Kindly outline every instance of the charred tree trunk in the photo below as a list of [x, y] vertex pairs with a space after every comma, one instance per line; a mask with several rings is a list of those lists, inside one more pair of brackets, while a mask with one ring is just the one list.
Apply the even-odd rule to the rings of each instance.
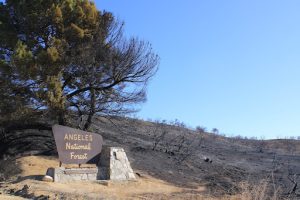
[[84, 130], [88, 130], [91, 125], [93, 116], [94, 116], [95, 112], [96, 99], [95, 95], [95, 91], [92, 87], [91, 92], [91, 96], [90, 109], [87, 120], [86, 121], [84, 126]]
[[62, 126], [66, 125], [66, 121], [64, 111], [63, 113], [62, 111], [58, 113], [58, 121], [59, 125], [64, 125]]

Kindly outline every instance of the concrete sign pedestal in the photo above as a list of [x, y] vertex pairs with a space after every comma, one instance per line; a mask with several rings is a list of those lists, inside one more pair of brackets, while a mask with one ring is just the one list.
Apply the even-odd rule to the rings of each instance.
[[53, 177], [53, 181], [62, 183], [76, 181], [93, 181], [98, 180], [99, 173], [98, 172], [98, 168], [72, 168], [59, 167], [55, 168], [49, 168], [47, 171], [46, 175]]
[[105, 180], [132, 180], [136, 179], [133, 171], [131, 167], [125, 152], [123, 148], [117, 147], [107, 147], [106, 149], [105, 147], [101, 153], [100, 158], [99, 168], [101, 172], [105, 172], [100, 174], [100, 178], [104, 179]]

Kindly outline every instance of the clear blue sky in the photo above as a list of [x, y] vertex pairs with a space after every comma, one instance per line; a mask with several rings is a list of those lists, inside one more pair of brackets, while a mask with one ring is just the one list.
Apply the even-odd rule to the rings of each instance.
[[149, 1], [129, 0], [124, 1], [116, 0], [99, 0], [95, 3], [99, 9], [113, 12], [115, 16], [124, 21], [127, 35], [136, 36], [152, 43], [153, 47], [161, 58], [160, 69], [148, 87], [148, 101], [141, 106], [141, 110], [137, 115], [143, 118], [162, 119], [172, 120], [176, 118], [193, 127], [200, 125], [209, 128], [218, 128], [220, 132], [229, 135], [253, 136], [271, 138], [290, 136], [300, 136], [300, 1], [294, 0], [283, 1], [279, 0], [251, 0], [246, 1], [238, 0], [219, 1], [193, 0], [153, 0]]

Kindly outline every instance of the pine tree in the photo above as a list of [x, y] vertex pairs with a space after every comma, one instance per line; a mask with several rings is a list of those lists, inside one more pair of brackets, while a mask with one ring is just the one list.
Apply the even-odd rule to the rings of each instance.
[[156, 73], [158, 62], [158, 56], [154, 54], [149, 43], [133, 38], [127, 39], [123, 37], [123, 23], [118, 22], [110, 12], [104, 12], [97, 10], [93, 2], [86, 0], [8, 0], [4, 3], [0, 3], [0, 76], [1, 92], [0, 114], [22, 113], [25, 115], [17, 114], [17, 117], [26, 116], [30, 110], [47, 110], [54, 114], [60, 124], [65, 124], [68, 114], [77, 113], [79, 117], [87, 116], [83, 128], [88, 129], [95, 113], [108, 114], [121, 114], [133, 111], [133, 104], [145, 101], [145, 87], [148, 81]]

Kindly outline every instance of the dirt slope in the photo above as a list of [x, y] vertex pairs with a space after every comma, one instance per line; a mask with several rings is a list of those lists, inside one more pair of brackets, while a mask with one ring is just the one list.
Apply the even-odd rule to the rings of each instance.
[[[186, 190], [191, 190], [188, 188], [177, 187], [171, 184], [152, 177], [140, 171], [135, 172], [139, 174], [143, 174], [137, 181], [117, 182], [89, 183], [91, 182], [77, 182], [65, 184], [44, 182], [40, 180], [48, 167], [58, 167], [58, 161], [56, 157], [34, 156], [26, 156], [16, 160], [18, 166], [20, 167], [21, 171], [17, 180], [9, 183], [5, 183], [1, 185], [6, 191], [11, 191], [12, 194], [19, 194], [26, 198], [48, 199], [114, 199], [142, 199], [145, 194], [154, 196], [161, 195], [166, 198], [170, 197], [173, 193], [179, 193]], [[205, 188], [199, 187], [196, 191], [201, 191]], [[6, 198], [14, 198], [11, 196], [4, 196]]]
[[[256, 183], [262, 179], [272, 179], [278, 187], [282, 187], [282, 193], [288, 193], [293, 184], [288, 177], [294, 174], [298, 174], [297, 179], [300, 183], [300, 141], [295, 141], [291, 142], [286, 146], [287, 141], [267, 141], [235, 140], [205, 133], [201, 134], [188, 129], [161, 124], [155, 124], [132, 119], [124, 120], [123, 118], [115, 119], [111, 121], [100, 118], [94, 122], [93, 130], [102, 134], [106, 139], [107, 145], [116, 145], [123, 146], [127, 151], [131, 159], [132, 164], [135, 169], [146, 171], [154, 176], [179, 186], [194, 187], [200, 184], [206, 185], [209, 193], [231, 194], [238, 191], [237, 185], [241, 182], [246, 181]], [[205, 162], [203, 158], [209, 158], [212, 162]], [[156, 140], [158, 143], [153, 150]], [[165, 135], [161, 138], [158, 137], [164, 134]]]

